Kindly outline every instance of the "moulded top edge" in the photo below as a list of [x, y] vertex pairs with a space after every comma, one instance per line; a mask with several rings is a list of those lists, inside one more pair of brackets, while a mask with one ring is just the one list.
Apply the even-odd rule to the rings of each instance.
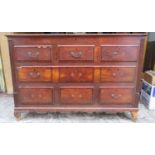
[[59, 36], [63, 36], [61, 37], [66, 36], [147, 36], [148, 34], [147, 33], [143, 33], [131, 34], [121, 33], [123, 34], [120, 33], [118, 34], [10, 34], [5, 36], [10, 37], [43, 37], [43, 36], [48, 37], [52, 37], [56, 36], [55, 37]]

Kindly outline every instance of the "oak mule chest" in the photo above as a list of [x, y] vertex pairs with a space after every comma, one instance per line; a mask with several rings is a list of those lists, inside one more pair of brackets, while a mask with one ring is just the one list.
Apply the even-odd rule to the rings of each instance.
[[30, 34], [28, 35], [9, 35], [8, 37], [12, 70], [13, 83], [14, 87], [14, 99], [15, 105], [14, 114], [18, 120], [21, 116], [21, 112], [131, 112], [131, 118], [136, 121], [137, 117], [141, 75], [143, 64], [145, 50], [146, 34], [40, 34]]

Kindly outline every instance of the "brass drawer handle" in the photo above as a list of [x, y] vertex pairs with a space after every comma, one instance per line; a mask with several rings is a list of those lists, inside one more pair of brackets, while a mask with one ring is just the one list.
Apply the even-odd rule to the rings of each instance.
[[30, 94], [29, 98], [30, 97], [32, 99], [37, 98], [41, 99], [42, 98], [42, 94], [37, 94], [39, 95], [34, 94]]
[[118, 75], [116, 73], [112, 73], [112, 76], [115, 77]]
[[74, 98], [82, 98], [83, 97], [82, 94], [78, 94], [76, 95], [72, 94], [71, 97]]
[[35, 95], [34, 94], [30, 94], [30, 98], [33, 99], [35, 98]]
[[[72, 72], [70, 75], [71, 77], [75, 77], [76, 75]], [[78, 73], [77, 77], [78, 75], [78, 77], [82, 77], [82, 73], [80, 73], [82, 72]]]
[[78, 77], [82, 77], [82, 73], [80, 72], [78, 75]]
[[75, 74], [73, 72], [69, 75], [71, 75], [71, 77], [75, 77]]
[[123, 72], [115, 73], [116, 72], [112, 73], [112, 76], [115, 77], [119, 76], [122, 77], [124, 76], [124, 73]]
[[116, 51], [112, 53], [115, 55], [118, 55], [118, 52]]
[[72, 51], [71, 50], [70, 55], [75, 58], [80, 58], [82, 56], [82, 52], [81, 51], [77, 52]]
[[30, 78], [34, 78], [35, 79], [40, 77], [40, 73], [38, 72], [29, 72], [28, 74]]
[[123, 95], [119, 94], [111, 94], [111, 97], [114, 99], [118, 99]]
[[76, 96], [73, 94], [70, 96], [73, 98]]
[[33, 58], [37, 58], [38, 57], [40, 53], [38, 52], [34, 53], [30, 51], [29, 50], [28, 55], [29, 57]]
[[79, 94], [78, 97], [81, 98], [82, 98], [82, 94]]

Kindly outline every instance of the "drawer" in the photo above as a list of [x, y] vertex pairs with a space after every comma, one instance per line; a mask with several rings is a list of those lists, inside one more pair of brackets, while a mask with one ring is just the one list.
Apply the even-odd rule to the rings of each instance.
[[99, 102], [102, 104], [124, 104], [133, 103], [134, 101], [134, 92], [135, 92], [133, 88], [100, 88], [99, 98], [100, 100]]
[[101, 61], [129, 61], [129, 62], [133, 61], [137, 61], [138, 56], [139, 46], [102, 46], [101, 49]]
[[59, 81], [62, 82], [93, 82], [94, 77], [93, 68], [87, 67], [75, 67], [77, 68], [71, 67], [68, 67], [64, 68], [60, 68], [59, 71]]
[[101, 82], [134, 82], [136, 75], [136, 67], [105, 67], [101, 68]]
[[58, 61], [63, 63], [64, 61], [64, 63], [73, 62], [80, 62], [84, 63], [89, 62], [93, 62], [94, 60], [94, 46], [77, 46], [71, 45], [73, 46], [65, 45], [67, 46], [63, 45], [65, 46], [61, 45], [63, 46], [59, 46], [59, 50]]
[[37, 46], [29, 47], [25, 46], [27, 47], [16, 47], [14, 48], [15, 52], [15, 57], [17, 61], [51, 61], [52, 57], [50, 56], [52, 55], [51, 52], [52, 48], [48, 46]]
[[19, 89], [19, 91], [18, 98], [20, 103], [24, 105], [49, 105], [53, 103], [53, 89], [51, 88], [23, 88]]
[[78, 104], [82, 105], [87, 104], [91, 104], [93, 99], [92, 100], [93, 94], [93, 89], [91, 88], [60, 88], [60, 103], [63, 104], [69, 104], [76, 105], [74, 104], [78, 105]]
[[47, 67], [19, 67], [18, 70], [18, 80], [21, 82], [48, 82], [52, 81], [53, 77], [52, 76], [52, 69]]

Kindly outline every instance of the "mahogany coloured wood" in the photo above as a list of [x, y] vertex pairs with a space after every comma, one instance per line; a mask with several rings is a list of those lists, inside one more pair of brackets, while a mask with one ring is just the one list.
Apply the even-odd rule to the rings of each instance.
[[59, 68], [59, 82], [93, 82], [94, 73], [94, 69], [89, 67], [90, 68], [86, 67], [79, 67], [81, 68], [75, 67], [67, 67], [63, 68]]
[[132, 104], [134, 100], [134, 93], [133, 95], [134, 89], [130, 88], [101, 88], [100, 91], [100, 103], [103, 104], [128, 104], [128, 103]]
[[18, 80], [22, 82], [33, 82], [31, 81], [36, 82], [43, 82], [50, 81], [51, 83], [52, 79], [52, 68], [42, 67], [36, 67], [30, 66], [32, 67], [24, 67], [18, 68], [17, 73], [18, 71]]
[[49, 35], [13, 35], [8, 36], [10, 52], [10, 56], [12, 69], [12, 75], [14, 87], [15, 115], [18, 119], [20, 117], [20, 113], [25, 111], [38, 112], [97, 112], [121, 112], [130, 111], [134, 120], [136, 119], [138, 110], [139, 95], [140, 87], [140, 81], [145, 49], [146, 34], [141, 34], [133, 35], [129, 34], [115, 35]]
[[79, 62], [77, 63], [83, 62], [81, 63], [89, 62], [93, 62], [94, 60], [94, 46], [90, 45], [82, 45], [84, 46], [76, 45], [62, 45], [60, 46], [59, 44], [58, 49], [59, 53], [58, 54], [59, 56], [58, 61], [61, 62], [67, 63], [72, 62]]
[[79, 105], [88, 104], [88, 105], [92, 103], [93, 91], [91, 88], [60, 88], [60, 104], [65, 104], [65, 105], [69, 104], [76, 105], [74, 104]]
[[52, 89], [42, 88], [21, 88], [23, 89], [19, 89], [19, 100], [21, 104], [21, 106], [24, 105], [22, 106], [26, 105], [31, 106], [29, 105], [33, 106], [31, 105], [35, 106], [33, 105], [37, 106], [42, 105], [42, 106], [47, 105], [51, 105], [53, 102], [53, 91]]
[[17, 46], [13, 49], [15, 49], [15, 57], [17, 61], [51, 61], [52, 59], [51, 54], [52, 56], [52, 49], [51, 47], [43, 46], [44, 47], [40, 46]]
[[123, 62], [127, 61], [128, 62], [137, 61], [138, 57], [139, 46], [130, 45], [132, 46], [130, 46], [126, 45], [128, 46], [122, 45], [124, 46], [117, 45], [119, 46], [113, 45], [115, 46], [102, 46], [101, 53], [101, 60], [104, 61], [125, 61]]
[[105, 67], [101, 68], [101, 81], [104, 82], [134, 82], [136, 75], [135, 77], [136, 72], [136, 68], [134, 67], [125, 67], [119, 66], [121, 67]]

